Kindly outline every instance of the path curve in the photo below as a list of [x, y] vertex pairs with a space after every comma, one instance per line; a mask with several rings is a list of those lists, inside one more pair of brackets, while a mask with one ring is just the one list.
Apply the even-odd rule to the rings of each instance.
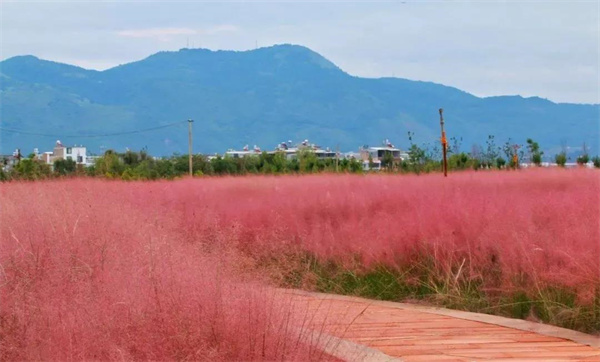
[[361, 361], [404, 361], [408, 362], [427, 361], [463, 362], [480, 361], [575, 361], [600, 362], [600, 338], [571, 330], [532, 322], [495, 316], [401, 303], [378, 301], [361, 298], [291, 290], [283, 290], [292, 300], [296, 310], [304, 310], [307, 317], [306, 326], [317, 335], [320, 346], [325, 352], [343, 360]]

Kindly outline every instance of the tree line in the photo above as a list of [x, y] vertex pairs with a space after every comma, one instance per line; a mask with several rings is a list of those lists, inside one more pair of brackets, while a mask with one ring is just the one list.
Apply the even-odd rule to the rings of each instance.
[[[109, 150], [96, 159], [93, 166], [84, 167], [69, 159], [55, 160], [52, 166], [38, 159], [32, 154], [22, 159], [9, 171], [0, 170], [0, 181], [17, 180], [32, 180], [70, 176], [85, 176], [129, 180], [149, 180], [177, 178], [188, 174], [188, 155], [175, 154], [169, 157], [159, 158], [153, 157], [145, 150], [120, 153]], [[211, 158], [204, 155], [192, 155], [194, 176], [265, 174], [305, 174], [326, 172], [363, 173], [362, 160], [352, 158], [328, 159], [318, 158], [314, 152], [303, 150], [298, 153], [296, 158], [288, 159], [283, 152], [268, 153], [264, 152], [257, 155], [242, 157], [218, 156]], [[514, 145], [510, 139], [500, 146], [496, 145], [494, 136], [489, 135], [485, 147], [474, 146], [469, 154], [461, 150], [462, 139], [451, 138], [448, 148], [448, 169], [452, 171], [472, 169], [517, 169], [522, 161], [541, 167], [543, 153], [538, 143], [528, 138], [525, 145]], [[442, 163], [442, 153], [440, 144], [418, 146], [412, 142], [413, 134], [409, 133], [408, 159], [401, 161], [394, 159], [390, 152], [385, 153], [381, 161], [382, 172], [401, 173], [426, 173], [440, 171]], [[600, 168], [600, 157], [590, 157], [584, 145], [584, 151], [576, 160], [581, 166], [592, 160], [595, 167]], [[564, 167], [567, 161], [567, 154], [564, 150], [555, 156], [555, 162], [560, 166]], [[375, 165], [373, 158], [368, 158], [371, 168]]]

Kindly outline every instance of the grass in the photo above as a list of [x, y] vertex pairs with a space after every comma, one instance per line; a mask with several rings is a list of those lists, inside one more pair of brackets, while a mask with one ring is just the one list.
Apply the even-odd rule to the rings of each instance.
[[367, 176], [335, 175], [188, 179], [179, 181], [133, 182], [80, 179], [0, 184], [0, 360], [86, 360], [93, 359], [168, 360], [316, 360], [329, 358], [305, 340], [294, 326], [307, 316], [296, 313], [285, 300], [271, 292], [266, 283], [388, 300], [409, 301], [536, 320], [592, 333], [600, 332], [600, 180], [595, 170], [528, 170], [520, 172], [466, 172], [443, 179], [439, 175]]
[[508, 293], [488, 291], [483, 288], [481, 281], [474, 281], [456, 274], [443, 276], [428, 268], [425, 263], [403, 270], [393, 269], [385, 265], [374, 266], [366, 270], [344, 267], [337, 263], [329, 261], [323, 263], [313, 256], [305, 256], [303, 262], [298, 265], [300, 270], [294, 270], [285, 278], [279, 281], [284, 287], [301, 288], [320, 292], [358, 296], [367, 298], [391, 301], [401, 301], [504, 316], [513, 318], [526, 319], [590, 333], [598, 333], [600, 329], [600, 295], [594, 296], [590, 304], [582, 304], [574, 291], [561, 287], [547, 286], [534, 293], [524, 291], [512, 291]]

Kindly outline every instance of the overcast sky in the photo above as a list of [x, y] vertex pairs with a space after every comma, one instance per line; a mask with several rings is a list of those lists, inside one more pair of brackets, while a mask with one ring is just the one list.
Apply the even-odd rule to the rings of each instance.
[[558, 102], [599, 103], [600, 1], [442, 1], [368, 2], [272, 2], [131, 1], [127, 2], [41, 1], [32, 2], [0, 0], [1, 14], [1, 58], [30, 54], [47, 59], [99, 70], [141, 59], [161, 50], [177, 50], [186, 46], [216, 49], [245, 50], [282, 43], [302, 44], [321, 54], [352, 75], [367, 77], [396, 77], [437, 82], [459, 88], [479, 96], [506, 95], [540, 96]]

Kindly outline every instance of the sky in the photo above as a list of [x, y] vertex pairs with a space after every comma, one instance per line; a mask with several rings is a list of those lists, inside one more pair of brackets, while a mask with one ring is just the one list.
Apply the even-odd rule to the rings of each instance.
[[0, 59], [29, 54], [46, 59], [99, 70], [142, 59], [158, 51], [175, 50], [186, 47], [234, 50], [247, 50], [284, 43], [304, 45], [319, 53], [350, 74], [362, 77], [393, 77], [430, 81], [456, 87], [478, 96], [512, 95], [537, 96], [557, 102], [582, 103], [600, 103], [600, 0], [578, 1], [398, 1], [391, 2], [309, 1], [298, 2], [280, 1], [245, 2], [159, 1], [22, 1], [0, 0]]

